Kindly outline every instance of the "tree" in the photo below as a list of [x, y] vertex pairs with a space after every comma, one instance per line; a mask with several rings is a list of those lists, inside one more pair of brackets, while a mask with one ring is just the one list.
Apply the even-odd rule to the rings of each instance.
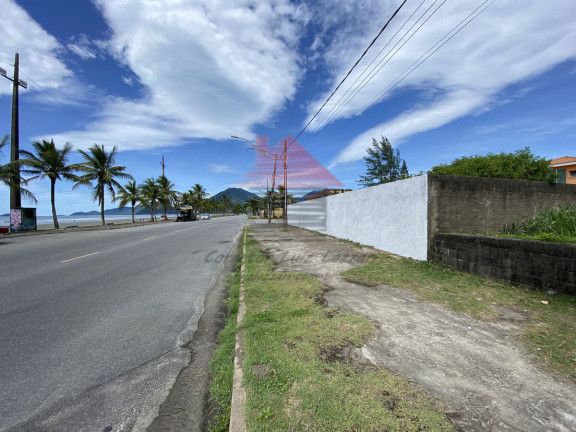
[[185, 192], [180, 195], [179, 200], [180, 205], [191, 205], [191, 204], [193, 201], [193, 197], [191, 192], [189, 191], [190, 192]]
[[400, 153], [397, 148], [395, 152], [391, 144], [387, 138], [382, 137], [379, 142], [373, 137], [372, 147], [366, 149], [368, 156], [364, 157], [366, 168], [366, 175], [360, 176], [358, 183], [366, 187], [382, 184], [395, 181], [402, 179], [402, 175], [408, 171], [404, 160], [400, 158]]
[[159, 201], [163, 208], [163, 216], [165, 221], [167, 217], [166, 212], [167, 207], [175, 206], [178, 200], [179, 193], [173, 189], [175, 185], [168, 180], [165, 176], [161, 176], [155, 181], [158, 185], [160, 190], [160, 194]]
[[125, 166], [115, 166], [115, 161], [118, 147], [114, 146], [111, 152], [107, 153], [103, 145], [93, 144], [87, 151], [79, 150], [80, 154], [86, 159], [82, 163], [75, 165], [76, 170], [87, 173], [80, 176], [74, 188], [80, 185], [88, 185], [94, 189], [93, 196], [93, 200], [98, 202], [101, 208], [101, 213], [102, 225], [105, 225], [104, 209], [106, 189], [110, 194], [113, 202], [116, 200], [116, 189], [120, 189], [123, 187], [117, 182], [116, 178], [134, 180], [132, 176], [125, 172]]
[[56, 181], [64, 179], [74, 181], [78, 181], [78, 176], [74, 174], [75, 170], [74, 165], [68, 165], [68, 156], [72, 150], [72, 144], [66, 143], [62, 149], [57, 149], [53, 140], [48, 141], [44, 140], [32, 142], [32, 146], [37, 154], [24, 150], [19, 153], [27, 157], [20, 160], [21, 165], [29, 167], [21, 172], [34, 176], [26, 181], [37, 179], [49, 178], [51, 186], [51, 202], [54, 228], [59, 230], [59, 226], [55, 204], [55, 187]]
[[252, 196], [247, 202], [247, 204], [250, 209], [250, 214], [253, 215], [259, 216], [260, 214], [260, 209], [265, 209], [266, 207], [266, 198], [261, 198], [257, 196]]
[[189, 192], [192, 200], [191, 204], [193, 205], [194, 209], [194, 213], [197, 215], [199, 208], [203, 207], [203, 200], [210, 195], [202, 185], [196, 183], [193, 187]]
[[455, 159], [452, 163], [435, 166], [429, 171], [430, 174], [439, 175], [456, 175], [501, 178], [544, 181], [553, 182], [558, 174], [551, 172], [549, 161], [543, 157], [535, 156], [531, 151], [529, 147], [510, 153], [504, 153], [496, 154], [490, 153], [485, 156], [481, 156], [477, 155]]
[[232, 203], [225, 194], [218, 200], [218, 201], [220, 210], [225, 213], [229, 213], [233, 204]]
[[[22, 162], [9, 162], [6, 164], [0, 165], [0, 183], [8, 187], [12, 187], [12, 181], [18, 177], [18, 169], [21, 163]], [[38, 202], [37, 201], [34, 195], [28, 190], [19, 185], [18, 188], [23, 196], [29, 200], [34, 202]], [[8, 143], [8, 135], [5, 135], [0, 141], [0, 156], [2, 155], [3, 149]], [[28, 181], [24, 181], [23, 182], [21, 178], [21, 184], [24, 184]]]
[[130, 181], [122, 187], [119, 191], [117, 197], [119, 200], [119, 208], [126, 206], [127, 204], [131, 204], [132, 223], [136, 222], [135, 221], [135, 207], [137, 203], [144, 204], [140, 189], [137, 185], [135, 181]]
[[140, 185], [140, 189], [144, 205], [151, 209], [151, 221], [155, 221], [155, 215], [157, 206], [160, 201], [161, 197], [161, 191], [160, 187], [156, 181], [152, 178], [148, 178]]
[[400, 172], [400, 179], [405, 179], [410, 178], [410, 176], [405, 160], [402, 161], [402, 166]]

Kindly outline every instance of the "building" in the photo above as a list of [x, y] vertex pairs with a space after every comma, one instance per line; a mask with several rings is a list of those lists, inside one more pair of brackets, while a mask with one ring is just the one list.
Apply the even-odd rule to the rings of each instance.
[[352, 189], [331, 189], [328, 188], [316, 191], [315, 191], [308, 194], [303, 197], [306, 201], [319, 198], [325, 197], [327, 196], [339, 194], [352, 191]]
[[571, 184], [576, 184], [576, 157], [565, 156], [563, 157], [557, 158], [550, 161], [551, 167], [559, 174], [559, 178], [557, 180], [558, 183]]

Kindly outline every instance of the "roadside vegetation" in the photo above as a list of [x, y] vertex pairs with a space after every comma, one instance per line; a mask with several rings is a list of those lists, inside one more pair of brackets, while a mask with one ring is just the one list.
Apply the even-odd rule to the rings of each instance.
[[565, 206], [560, 206], [539, 210], [532, 216], [524, 220], [518, 225], [514, 224], [505, 227], [503, 233], [497, 235], [502, 236], [554, 242], [576, 243], [576, 202]]
[[368, 319], [325, 307], [322, 297], [324, 286], [312, 276], [299, 273], [275, 271], [272, 262], [266, 258], [257, 242], [249, 238], [247, 245], [245, 284], [246, 316], [241, 327], [244, 332], [244, 383], [247, 393], [247, 430], [261, 431], [271, 430], [349, 431], [354, 430], [423, 431], [449, 431], [454, 429], [434, 401], [408, 381], [367, 363], [357, 363], [347, 353], [357, 347], [361, 347], [374, 333], [373, 325]]
[[507, 285], [484, 278], [450, 269], [434, 262], [422, 262], [378, 253], [373, 255], [369, 263], [365, 266], [349, 270], [341, 275], [347, 280], [371, 286], [383, 284], [412, 290], [423, 300], [442, 304], [458, 312], [465, 313], [484, 321], [493, 321], [498, 319], [506, 309], [518, 312], [526, 319], [521, 323], [522, 330], [517, 336], [531, 354], [541, 365], [576, 381], [576, 298], [550, 295], [545, 292], [534, 291]]
[[429, 171], [430, 174], [437, 175], [455, 175], [513, 179], [543, 181], [553, 182], [558, 177], [557, 173], [551, 171], [550, 164], [546, 158], [534, 155], [531, 151], [529, 147], [510, 153], [504, 153], [496, 154], [490, 153], [484, 156], [477, 155], [466, 157], [457, 158], [449, 164], [443, 164], [435, 166]]

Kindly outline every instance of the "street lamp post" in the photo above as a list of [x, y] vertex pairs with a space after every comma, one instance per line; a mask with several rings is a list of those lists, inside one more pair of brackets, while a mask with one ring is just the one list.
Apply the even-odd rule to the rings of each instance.
[[[278, 162], [278, 155], [274, 153], [258, 148], [255, 144], [247, 139], [237, 136], [231, 136], [231, 138], [242, 140], [248, 142], [251, 146], [249, 149], [255, 150], [262, 154], [265, 157], [269, 159], [274, 160], [274, 165], [272, 181], [272, 187], [271, 192], [268, 198], [269, 199], [268, 218], [268, 223], [271, 224], [271, 214], [273, 210], [273, 196], [275, 184], [277, 164]], [[286, 171], [287, 165], [286, 161], [287, 157], [286, 148], [286, 139], [284, 143], [285, 147], [283, 156], [284, 164], [284, 202], [283, 209], [284, 225], [286, 228], [287, 222], [286, 214], [287, 180], [287, 176]], [[266, 154], [272, 155], [268, 157]]]
[[[15, 162], [19, 160], [19, 117], [18, 102], [19, 86], [27, 89], [27, 83], [24, 81], [19, 79], [19, 54], [16, 52], [15, 57], [13, 78], [8, 77], [7, 73], [4, 69], [0, 68], [0, 75], [1, 75], [13, 82], [12, 114], [11, 129], [11, 162]], [[18, 173], [11, 181], [10, 192], [10, 209], [21, 208], [20, 175], [20, 169], [18, 165], [16, 168]]]

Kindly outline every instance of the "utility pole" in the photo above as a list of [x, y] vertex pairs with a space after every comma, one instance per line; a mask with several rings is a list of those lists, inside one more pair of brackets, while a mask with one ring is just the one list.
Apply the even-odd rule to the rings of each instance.
[[[0, 74], [6, 78], [13, 82], [12, 114], [11, 127], [11, 162], [15, 162], [19, 160], [19, 103], [18, 99], [19, 91], [19, 86], [27, 89], [27, 83], [19, 79], [19, 53], [15, 53], [15, 57], [13, 78], [8, 77], [5, 70], [0, 68]], [[11, 180], [10, 193], [10, 209], [21, 208], [20, 175], [20, 169], [18, 165], [17, 170], [17, 175]]]
[[162, 167], [162, 176], [165, 177], [165, 170], [164, 155], [162, 155], [162, 162], [160, 163]]
[[276, 171], [278, 159], [278, 157], [275, 153], [274, 158], [274, 165], [272, 181], [272, 188], [269, 199], [268, 223], [271, 224], [271, 219], [273, 215], [273, 207], [274, 191], [275, 187]]
[[285, 139], [284, 142], [284, 202], [283, 217], [283, 221], [284, 229], [287, 229], [288, 224], [287, 213], [287, 158], [287, 139]]

